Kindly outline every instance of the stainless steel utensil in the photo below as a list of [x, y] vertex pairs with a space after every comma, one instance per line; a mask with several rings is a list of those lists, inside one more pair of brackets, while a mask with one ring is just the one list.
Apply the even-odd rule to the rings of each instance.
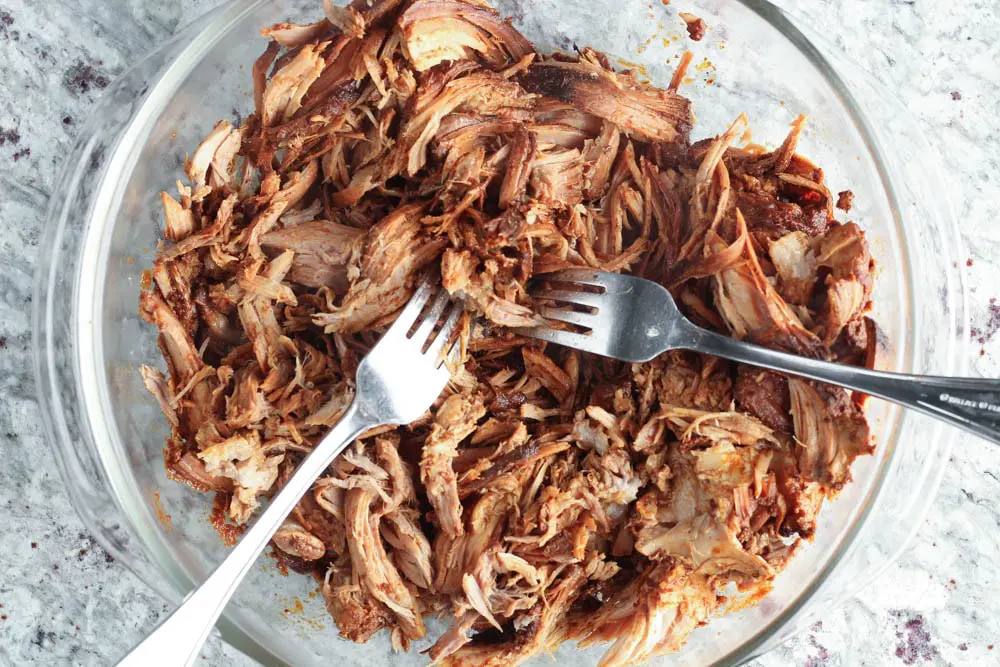
[[[146, 667], [150, 665], [190, 665], [233, 593], [282, 522], [315, 481], [347, 446], [364, 431], [385, 424], [408, 424], [418, 419], [431, 405], [448, 383], [451, 375], [444, 363], [445, 348], [464, 308], [450, 301], [447, 293], [429, 278], [422, 283], [395, 322], [358, 366], [354, 401], [333, 429], [305, 459], [294, 474], [236, 546], [203, 584], [189, 594], [183, 603], [121, 661], [119, 665]], [[440, 328], [435, 327], [443, 316], [444, 321]], [[421, 318], [428, 301], [430, 306]]]
[[670, 349], [686, 349], [849, 388], [896, 403], [953, 424], [1000, 445], [1000, 380], [909, 375], [870, 370], [797, 356], [726, 337], [699, 327], [687, 320], [678, 309], [670, 293], [660, 285], [641, 278], [583, 269], [572, 269], [545, 276], [548, 281], [568, 284], [579, 288], [534, 290], [533, 296], [566, 305], [588, 307], [590, 313], [558, 307], [541, 307], [539, 313], [546, 319], [568, 323], [590, 331], [583, 333], [540, 327], [517, 330], [521, 334], [604, 356], [635, 362], [647, 361]]

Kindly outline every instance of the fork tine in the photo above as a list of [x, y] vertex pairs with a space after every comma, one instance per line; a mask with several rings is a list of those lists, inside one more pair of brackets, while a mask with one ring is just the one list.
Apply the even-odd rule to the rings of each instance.
[[567, 282], [581, 284], [596, 287], [607, 287], [609, 283], [608, 276], [614, 276], [614, 274], [609, 274], [595, 270], [589, 269], [565, 269], [555, 273], [542, 276], [542, 278], [559, 282]]
[[589, 335], [552, 329], [547, 327], [532, 327], [528, 328], [514, 328], [515, 333], [546, 341], [567, 347], [604, 356], [607, 356], [607, 344], [595, 332]]
[[432, 275], [428, 274], [421, 282], [402, 311], [386, 333], [384, 337], [404, 337], [416, 321], [418, 316], [433, 293], [435, 281]]
[[442, 351], [449, 340], [461, 316], [464, 312], [464, 306], [460, 303], [454, 303], [451, 310], [441, 328], [428, 348], [426, 355], [432, 355], [436, 362], [440, 356]]
[[546, 289], [531, 293], [535, 299], [547, 299], [561, 302], [598, 308], [604, 305], [606, 298], [604, 295], [566, 290]]
[[449, 302], [450, 296], [446, 289], [440, 288], [427, 314], [413, 335], [411, 339], [422, 348], [427, 341], [438, 321], [442, 313]]
[[568, 310], [549, 307], [541, 307], [538, 311], [543, 318], [569, 323], [593, 329], [598, 322], [596, 314], [579, 312]]

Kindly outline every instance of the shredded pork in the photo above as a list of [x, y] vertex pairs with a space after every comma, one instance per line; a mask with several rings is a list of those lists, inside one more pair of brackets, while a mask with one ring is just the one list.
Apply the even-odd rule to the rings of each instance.
[[858, 399], [842, 390], [683, 351], [634, 366], [519, 338], [508, 329], [539, 322], [526, 282], [570, 266], [630, 272], [667, 285], [689, 317], [701, 325], [761, 344], [846, 363], [873, 364], [876, 330], [868, 317], [874, 264], [859, 226], [838, 221], [821, 171], [795, 152], [804, 118], [776, 152], [738, 144], [748, 125], [743, 116], [718, 137], [691, 143], [692, 105], [677, 91], [688, 57], [668, 90], [654, 88], [593, 50], [546, 58], [490, 6], [469, 0], [367, 0], [342, 8], [324, 0], [318, 23], [267, 27], [270, 45], [253, 68], [256, 111], [237, 128], [222, 120], [192, 155], [176, 196], [164, 192], [165, 230], [140, 311], [158, 330], [167, 373], [145, 366], [141, 376], [173, 428], [164, 455], [170, 477], [220, 495], [229, 522], [242, 527], [349, 406], [357, 364], [408, 299], [423, 269], [438, 266], [446, 288], [467, 306], [461, 333], [462, 360], [447, 391], [424, 417], [409, 426], [366, 434], [330, 467], [273, 538], [275, 550], [299, 569], [320, 574], [322, 594], [342, 636], [363, 643], [384, 629], [398, 650], [425, 636], [425, 614], [451, 616], [453, 624], [427, 651], [434, 664], [512, 665], [566, 641], [611, 642], [602, 665], [628, 665], [680, 649], [692, 631], [738, 602], [759, 599], [814, 527], [821, 505], [849, 481], [852, 460], [873, 450]]

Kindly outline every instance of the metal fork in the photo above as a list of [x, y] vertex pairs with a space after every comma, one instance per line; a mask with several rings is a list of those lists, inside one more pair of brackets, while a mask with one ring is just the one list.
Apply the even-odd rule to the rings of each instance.
[[[395, 322], [359, 365], [356, 378], [356, 392], [352, 403], [338, 423], [304, 460], [290, 479], [226, 558], [204, 582], [145, 639], [118, 664], [132, 666], [193, 664], [201, 647], [228, 601], [261, 552], [303, 495], [341, 452], [364, 431], [385, 424], [408, 424], [420, 418], [447, 385], [451, 375], [444, 363], [446, 356], [445, 348], [463, 311], [462, 305], [451, 303], [447, 293], [428, 278], [419, 287]], [[436, 324], [444, 316], [444, 323], [435, 331]], [[426, 315], [420, 315], [430, 301]]]
[[729, 338], [696, 326], [682, 315], [669, 292], [658, 284], [639, 278], [583, 269], [571, 269], [545, 276], [547, 281], [569, 284], [567, 289], [542, 288], [533, 290], [533, 296], [539, 299], [588, 308], [590, 313], [549, 306], [539, 308], [539, 314], [546, 319], [568, 323], [590, 331], [583, 333], [540, 327], [519, 329], [518, 333], [572, 348], [631, 362], [647, 362], [670, 348], [690, 350], [844, 387], [893, 402], [955, 425], [1000, 445], [1000, 380], [923, 376], [884, 372], [831, 363], [786, 353]]

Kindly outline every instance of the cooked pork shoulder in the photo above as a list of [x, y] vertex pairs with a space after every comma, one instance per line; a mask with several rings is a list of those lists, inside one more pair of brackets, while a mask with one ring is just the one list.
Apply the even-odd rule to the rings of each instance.
[[326, 605], [343, 637], [361, 643], [384, 631], [397, 650], [426, 635], [424, 616], [433, 612], [452, 619], [427, 652], [431, 662], [452, 665], [512, 665], [571, 641], [610, 643], [602, 665], [630, 665], [680, 649], [692, 631], [728, 609], [759, 599], [815, 527], [821, 506], [849, 481], [852, 461], [873, 449], [860, 401], [842, 390], [689, 352], [670, 352], [649, 363], [631, 365], [521, 339], [510, 329], [540, 322], [526, 284], [569, 266], [631, 272], [667, 285], [687, 315], [703, 326], [761, 344], [846, 363], [874, 364], [877, 329], [868, 316], [874, 267], [864, 234], [853, 222], [839, 222], [821, 170], [795, 152], [806, 119], [799, 117], [778, 150], [740, 144], [749, 122], [743, 115], [717, 137], [691, 143], [692, 104], [677, 91], [691, 58], [684, 58], [670, 87], [661, 91], [587, 47], [572, 56], [539, 55], [512, 23], [480, 0], [356, 0], [345, 8], [325, 0], [317, 23], [266, 27], [269, 46], [253, 67], [255, 111], [238, 127], [220, 121], [186, 162], [187, 183], [163, 195], [164, 235], [139, 310], [158, 331], [166, 371], [144, 365], [140, 376], [173, 430], [164, 452], [168, 475], [201, 491], [216, 493], [229, 524], [244, 525], [348, 408], [357, 365], [402, 307], [427, 267], [439, 268], [445, 288], [467, 306], [458, 337], [462, 356], [446, 394], [416, 423], [366, 433], [327, 469], [273, 537], [274, 549], [297, 570], [317, 573]]

